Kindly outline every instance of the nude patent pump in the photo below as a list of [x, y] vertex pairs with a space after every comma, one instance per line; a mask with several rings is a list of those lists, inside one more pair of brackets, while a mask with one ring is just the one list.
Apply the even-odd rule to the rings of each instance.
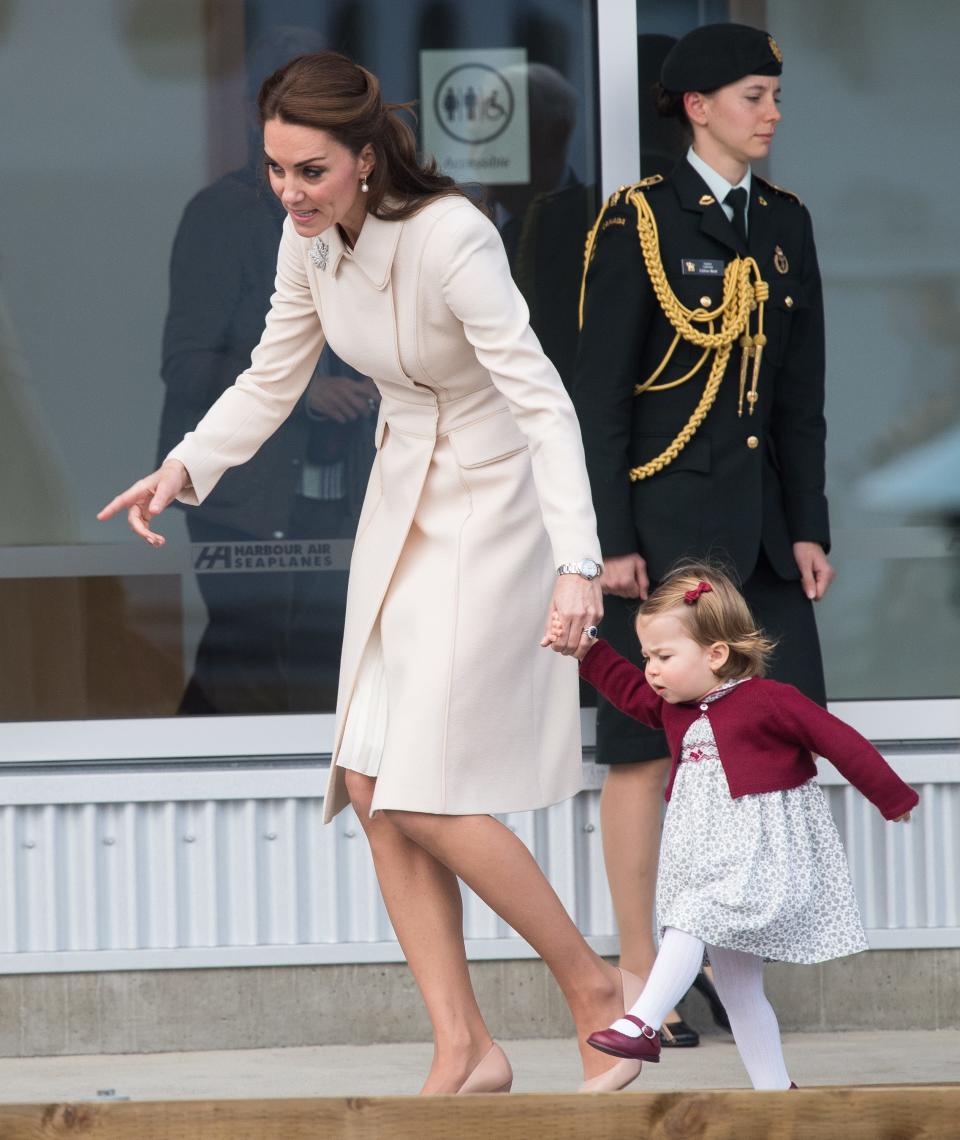
[[[639, 1076], [641, 1069], [641, 1061], [633, 1059], [620, 1059], [611, 1068], [597, 1076], [584, 1081], [578, 1091], [584, 1093], [614, 1092], [624, 1089]], [[625, 1014], [630, 1010], [641, 994], [643, 986], [638, 977], [620, 968], [624, 1010]]]
[[494, 1042], [489, 1050], [471, 1072], [457, 1091], [456, 1095], [464, 1095], [490, 1093], [509, 1093], [512, 1086], [513, 1074], [510, 1064], [501, 1047]]

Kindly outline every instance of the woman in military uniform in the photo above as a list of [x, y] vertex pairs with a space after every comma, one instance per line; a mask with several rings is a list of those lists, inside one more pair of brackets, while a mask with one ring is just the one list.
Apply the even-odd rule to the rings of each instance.
[[[823, 671], [812, 603], [823, 596], [832, 579], [825, 484], [824, 345], [821, 283], [809, 214], [797, 197], [760, 177], [751, 165], [766, 158], [782, 115], [778, 107], [782, 54], [767, 32], [734, 24], [701, 26], [676, 43], [664, 60], [656, 96], [659, 113], [682, 119], [692, 146], [674, 171], [622, 188], [609, 199], [588, 238], [581, 303], [581, 331], [573, 395], [581, 423], [603, 554], [606, 610], [602, 633], [624, 654], [639, 659], [631, 618], [638, 601], [683, 556], [719, 558], [734, 571], [761, 626], [780, 641], [771, 674], [825, 704]], [[597, 721], [597, 760], [611, 766], [601, 800], [605, 859], [620, 930], [622, 965], [645, 978], [654, 959], [652, 920], [660, 799], [668, 763], [665, 741], [601, 701]], [[696, 1044], [693, 1032], [674, 1043]]]

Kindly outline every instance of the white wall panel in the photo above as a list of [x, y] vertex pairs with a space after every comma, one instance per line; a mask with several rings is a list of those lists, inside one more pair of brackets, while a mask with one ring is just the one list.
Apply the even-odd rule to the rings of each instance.
[[[351, 811], [324, 828], [321, 796], [291, 794], [294, 773], [264, 766], [243, 769], [191, 771], [188, 783], [193, 798], [156, 801], [156, 784], [171, 787], [172, 772], [111, 772], [104, 802], [85, 802], [91, 786], [87, 773], [32, 776], [28, 787], [14, 777], [0, 784], [10, 801], [0, 811], [0, 973], [319, 962], [392, 961], [401, 958], [379, 892], [367, 842]], [[922, 805], [909, 825], [889, 824], [826, 764], [820, 779], [845, 845], [871, 944], [879, 948], [960, 945], [958, 912], [960, 805], [960, 758], [953, 752], [896, 755], [896, 768], [921, 791]], [[587, 764], [587, 791], [546, 811], [506, 815], [503, 820], [532, 850], [581, 928], [604, 953], [616, 949], [615, 924], [604, 875], [599, 824], [599, 779]], [[532, 950], [469, 891], [464, 890], [464, 922], [469, 951], [474, 958], [528, 957]], [[16, 803], [18, 784], [28, 802]], [[237, 798], [239, 782], [247, 798]]]

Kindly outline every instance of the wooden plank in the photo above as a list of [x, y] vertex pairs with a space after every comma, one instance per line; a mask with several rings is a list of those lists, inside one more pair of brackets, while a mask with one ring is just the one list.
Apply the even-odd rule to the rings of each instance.
[[919, 1086], [833, 1087], [762, 1093], [743, 1090], [601, 1094], [591, 1096], [532, 1094], [528, 1095], [425, 1098], [344, 1098], [0, 1105], [1, 1140], [49, 1140], [78, 1137], [88, 1140], [313, 1140], [379, 1140], [383, 1137], [420, 1140], [585, 1140], [780, 1140], [810, 1136], [852, 1140], [957, 1139], [960, 1116], [960, 1084]]

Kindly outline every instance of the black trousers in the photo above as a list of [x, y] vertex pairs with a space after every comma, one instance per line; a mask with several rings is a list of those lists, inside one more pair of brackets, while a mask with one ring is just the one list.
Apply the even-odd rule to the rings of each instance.
[[[827, 705], [821, 652], [812, 603], [804, 595], [799, 581], [783, 579], [775, 572], [762, 548], [756, 567], [741, 589], [758, 624], [777, 644], [767, 673], [771, 678], [791, 684], [822, 706]], [[662, 731], [650, 729], [622, 713], [597, 695], [596, 762], [607, 765], [655, 760], [670, 754]], [[605, 614], [599, 632], [617, 651], [642, 668], [643, 663], [634, 625], [639, 600], [604, 595]]]

